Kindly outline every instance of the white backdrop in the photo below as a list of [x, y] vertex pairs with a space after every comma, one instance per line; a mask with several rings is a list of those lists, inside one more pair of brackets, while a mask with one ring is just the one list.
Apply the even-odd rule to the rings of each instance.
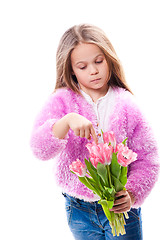
[[[97, 1], [85, 0], [77, 1], [71, 0], [65, 1], [38, 0], [16, 1], [2, 0], [0, 4], [0, 105], [1, 116], [0, 133], [1, 158], [0, 163], [0, 239], [5, 240], [11, 239], [24, 240], [30, 240], [73, 239], [67, 225], [64, 207], [64, 200], [60, 190], [56, 187], [52, 171], [54, 160], [44, 162], [37, 159], [32, 155], [29, 144], [32, 127], [35, 117], [55, 87], [55, 55], [59, 40], [64, 31], [73, 25], [81, 23], [89, 23], [97, 25], [103, 29], [113, 44], [124, 67], [127, 80], [144, 111], [154, 130], [158, 143], [160, 140], [159, 121], [160, 123], [159, 104], [160, 100], [159, 87], [160, 78], [159, 74], [160, 38], [159, 24], [160, 20], [159, 9], [159, 0], [155, 1], [101, 0]], [[157, 217], [160, 215], [159, 203], [160, 193], [160, 182], [158, 182], [142, 207], [143, 217], [144, 240], [159, 239], [159, 221]]]

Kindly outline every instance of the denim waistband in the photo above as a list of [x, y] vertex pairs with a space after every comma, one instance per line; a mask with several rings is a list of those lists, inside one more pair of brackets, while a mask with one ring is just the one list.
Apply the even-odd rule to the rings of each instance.
[[65, 193], [62, 193], [64, 197], [65, 197], [72, 202], [78, 204], [88, 207], [92, 207], [92, 206], [97, 208], [101, 208], [101, 206], [102, 205], [98, 204], [98, 201], [92, 202], [88, 202], [81, 199], [76, 198], [69, 195]]

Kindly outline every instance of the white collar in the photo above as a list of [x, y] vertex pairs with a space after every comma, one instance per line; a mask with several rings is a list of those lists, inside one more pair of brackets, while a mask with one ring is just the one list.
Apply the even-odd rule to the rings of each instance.
[[110, 86], [107, 92], [104, 96], [99, 98], [96, 103], [94, 103], [91, 97], [81, 89], [80, 90], [81, 93], [87, 101], [88, 102], [94, 104], [96, 104], [101, 101], [106, 99], [107, 97], [108, 99], [108, 95], [109, 97], [111, 90], [112, 92], [112, 88]]

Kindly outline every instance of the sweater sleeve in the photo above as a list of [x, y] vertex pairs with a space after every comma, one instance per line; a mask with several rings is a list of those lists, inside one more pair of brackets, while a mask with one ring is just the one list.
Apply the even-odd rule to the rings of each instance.
[[42, 160], [46, 160], [50, 159], [54, 157], [62, 151], [65, 147], [68, 141], [68, 136], [67, 136], [63, 139], [59, 139], [54, 136], [52, 130], [52, 128], [55, 122], [61, 118], [66, 114], [65, 111], [66, 108], [64, 103], [62, 99], [55, 94], [54, 94], [50, 96], [50, 97], [39, 114], [38, 115], [35, 122], [31, 136], [30, 144], [34, 155], [38, 158]]
[[159, 160], [157, 144], [155, 140], [154, 135], [151, 128], [147, 122], [145, 118], [137, 106], [138, 105], [132, 105], [134, 106], [127, 109], [128, 121], [128, 147], [138, 154], [137, 160], [128, 166], [128, 180], [125, 188], [132, 192], [135, 198], [134, 208], [138, 208], [144, 201], [151, 191], [158, 177], [159, 167]]

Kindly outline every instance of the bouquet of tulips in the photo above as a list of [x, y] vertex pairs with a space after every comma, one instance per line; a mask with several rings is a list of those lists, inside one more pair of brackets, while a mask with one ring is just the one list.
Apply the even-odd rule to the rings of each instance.
[[89, 151], [90, 155], [89, 160], [85, 159], [85, 165], [78, 159], [72, 163], [69, 167], [71, 172], [78, 175], [79, 179], [85, 186], [93, 191], [93, 193], [99, 195], [100, 199], [98, 202], [101, 205], [106, 216], [109, 221], [112, 231], [113, 236], [125, 235], [125, 217], [128, 218], [127, 212], [123, 213], [115, 213], [109, 210], [113, 208], [116, 193], [122, 190], [125, 190], [125, 186], [127, 182], [127, 167], [129, 164], [137, 159], [137, 154], [128, 148], [126, 145], [127, 137], [122, 143], [116, 144], [116, 140], [113, 131], [104, 133], [102, 130], [103, 138], [103, 143], [97, 143], [99, 144], [92, 143], [88, 143], [86, 146]]

